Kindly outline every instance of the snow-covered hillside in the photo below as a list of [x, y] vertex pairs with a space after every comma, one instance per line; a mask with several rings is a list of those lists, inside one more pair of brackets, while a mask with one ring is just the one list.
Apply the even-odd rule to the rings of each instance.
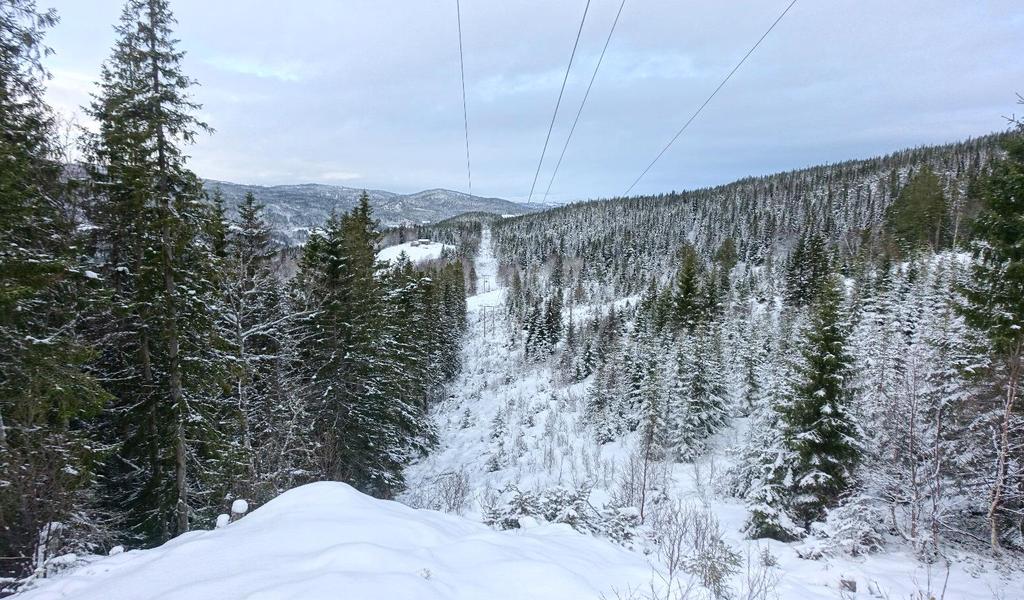
[[[469, 298], [469, 328], [463, 353], [463, 371], [453, 385], [448, 400], [433, 410], [440, 444], [430, 455], [407, 469], [408, 491], [400, 499], [413, 505], [449, 511], [484, 521], [498, 511], [557, 490], [572, 492], [589, 489], [588, 508], [598, 522], [605, 507], [622, 503], [636, 474], [637, 434], [606, 444], [596, 444], [594, 433], [583, 418], [587, 383], [563, 385], [551, 364], [528, 364], [511, 340], [503, 302], [506, 290], [500, 287], [489, 231], [484, 231], [476, 267], [479, 295]], [[907, 551], [895, 550], [856, 558], [833, 555], [811, 560], [800, 557], [814, 550], [806, 545], [748, 540], [741, 530], [749, 514], [742, 502], [719, 493], [719, 486], [742, 439], [748, 419], [739, 418], [710, 442], [711, 451], [695, 462], [657, 469], [649, 475], [658, 479], [662, 515], [649, 515], [646, 521], [667, 520], [670, 525], [638, 526], [635, 537], [625, 543], [649, 560], [655, 581], [676, 580], [675, 598], [708, 598], [700, 577], [678, 567], [679, 559], [653, 539], [672, 534], [674, 519], [697, 519], [717, 527], [725, 544], [724, 556], [738, 557], [740, 567], [724, 582], [730, 597], [793, 600], [851, 598], [980, 598], [1024, 599], [1024, 573], [969, 553], [953, 556], [948, 568], [945, 563], [924, 564]], [[675, 551], [686, 555], [685, 560], [699, 561], [701, 551], [682, 543]], [[609, 307], [578, 307], [575, 320]], [[857, 592], [841, 591], [841, 585], [856, 586]], [[629, 298], [614, 302], [620, 311]], [[640, 591], [633, 598], [652, 597]]]
[[498, 532], [467, 519], [408, 507], [399, 503], [372, 499], [341, 483], [320, 482], [293, 489], [241, 519], [218, 530], [189, 532], [155, 549], [126, 552], [99, 559], [69, 575], [52, 580], [20, 597], [24, 600], [226, 600], [230, 599], [289, 600], [365, 599], [412, 600], [543, 599], [595, 598], [645, 584], [650, 576], [644, 559], [606, 542], [584, 536], [563, 525], [549, 525], [516, 532]]

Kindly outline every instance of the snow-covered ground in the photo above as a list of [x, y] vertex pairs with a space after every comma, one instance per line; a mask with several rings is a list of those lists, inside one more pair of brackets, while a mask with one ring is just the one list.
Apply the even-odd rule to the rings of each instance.
[[339, 482], [321, 482], [293, 489], [239, 520], [218, 530], [187, 533], [155, 549], [127, 552], [103, 558], [24, 594], [22, 600], [225, 600], [229, 599], [274, 600], [366, 599], [409, 600], [545, 599], [596, 598], [603, 593], [612, 594], [625, 582], [643, 586], [650, 574], [643, 559], [614, 545], [588, 538], [563, 525], [546, 525], [514, 532], [499, 532], [464, 518], [411, 508], [399, 503], [372, 499]]
[[[586, 384], [561, 385], [553, 365], [526, 365], [511, 343], [489, 233], [485, 230], [476, 267], [480, 294], [469, 299], [469, 328], [463, 354], [463, 370], [451, 388], [449, 398], [433, 410], [440, 443], [432, 453], [406, 470], [409, 491], [399, 499], [413, 505], [443, 508], [480, 520], [503, 488], [510, 484], [521, 490], [540, 491], [558, 486], [573, 488], [592, 486], [591, 503], [600, 507], [618, 492], [636, 441], [632, 438], [599, 446], [583, 420]], [[720, 522], [725, 542], [745, 559], [768, 551], [776, 562], [774, 591], [762, 597], [789, 600], [876, 598], [929, 600], [928, 591], [936, 599], [1024, 599], [1024, 573], [973, 554], [952, 555], [948, 574], [944, 563], [928, 565], [897, 549], [865, 557], [830, 556], [813, 561], [799, 557], [800, 545], [747, 540], [741, 531], [748, 515], [743, 503], [722, 496], [717, 488], [731, 461], [730, 447], [739, 447], [745, 420], [740, 419], [713, 440], [713, 450], [697, 463], [674, 465], [666, 474], [668, 500], [710, 512]], [[654, 579], [662, 580], [667, 568], [654, 547], [644, 549]], [[742, 568], [729, 586], [743, 599], [746, 573]], [[840, 580], [855, 582], [857, 593], [840, 591]], [[698, 585], [689, 598], [705, 598]]]
[[379, 251], [376, 258], [381, 261], [390, 262], [396, 260], [404, 252], [411, 262], [416, 263], [435, 259], [439, 258], [445, 249], [454, 251], [454, 247], [436, 242], [420, 243], [417, 241], [412, 241], [384, 248]]

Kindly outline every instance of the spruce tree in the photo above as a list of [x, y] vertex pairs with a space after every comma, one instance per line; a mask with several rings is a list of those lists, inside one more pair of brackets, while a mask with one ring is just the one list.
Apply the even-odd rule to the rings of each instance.
[[940, 178], [926, 165], [917, 172], [899, 194], [886, 213], [886, 227], [903, 251], [910, 251], [925, 246], [936, 252], [945, 246], [946, 233], [949, 227], [948, 206]]
[[825, 238], [819, 234], [806, 235], [802, 234], [795, 248], [789, 257], [787, 266], [785, 299], [788, 305], [800, 308], [812, 303], [825, 285], [831, 271], [831, 260]]
[[671, 383], [672, 399], [669, 404], [671, 443], [678, 460], [691, 461], [703, 454], [707, 447], [708, 439], [726, 423], [727, 415], [720, 349], [713, 341], [710, 328], [704, 325], [698, 333], [681, 335], [676, 344], [678, 348], [673, 366]]
[[691, 334], [682, 334], [674, 341], [675, 351], [668, 372], [666, 390], [668, 397], [666, 404], [669, 428], [669, 444], [676, 460], [688, 460], [694, 456], [691, 445], [695, 438], [690, 427], [690, 401], [694, 380], [697, 376], [694, 370], [696, 365], [694, 339]]
[[[393, 355], [387, 341], [400, 339], [386, 321], [395, 315], [388, 306], [386, 284], [378, 278], [374, 246], [378, 236], [366, 193], [351, 213], [330, 218], [324, 231], [309, 238], [296, 282], [298, 296], [309, 315], [302, 323], [300, 357], [304, 364], [305, 393], [317, 416], [316, 433], [320, 443], [320, 459], [325, 477], [347, 482], [365, 492], [387, 498], [402, 488], [402, 467], [429, 441], [425, 437], [424, 400], [418, 387], [423, 383], [403, 380], [402, 362], [422, 359], [414, 354]], [[425, 279], [416, 282], [425, 295], [418, 301], [409, 300], [433, 313], [423, 331], [432, 356], [440, 356], [435, 351], [439, 313], [435, 283]], [[416, 278], [406, 273], [406, 282]], [[407, 350], [409, 341], [400, 342]]]
[[805, 234], [801, 234], [795, 246], [791, 251], [788, 257], [786, 267], [786, 280], [785, 299], [788, 305], [801, 306], [803, 297], [806, 292], [804, 270], [807, 258], [807, 242]]
[[553, 350], [561, 339], [563, 327], [562, 318], [562, 290], [559, 288], [555, 288], [552, 293], [545, 306], [544, 319], [544, 333], [546, 337], [546, 342], [550, 350]]
[[526, 315], [524, 351], [525, 357], [529, 360], [542, 358], [549, 353], [549, 337], [547, 333], [544, 306], [538, 298], [534, 303]]
[[757, 376], [763, 383], [763, 392], [754, 406], [750, 424], [747, 430], [740, 463], [733, 475], [733, 487], [744, 499], [750, 514], [744, 528], [746, 535], [753, 539], [770, 538], [782, 541], [791, 541], [798, 538], [802, 532], [801, 527], [794, 523], [788, 512], [790, 502], [787, 467], [795, 461], [795, 457], [785, 443], [783, 418], [781, 410], [787, 403], [795, 373], [800, 367], [800, 358], [789, 356], [794, 344], [793, 333], [799, 326], [776, 329], [770, 343], [771, 349]]
[[702, 269], [699, 257], [692, 246], [686, 245], [681, 251], [681, 265], [676, 275], [674, 292], [672, 304], [672, 321], [677, 328], [684, 328], [692, 331], [703, 319], [707, 303], [702, 298], [701, 281]]
[[860, 436], [850, 410], [850, 390], [849, 381], [851, 360], [846, 349], [847, 334], [841, 312], [843, 300], [838, 281], [827, 278], [817, 296], [810, 325], [801, 351], [804, 363], [791, 390], [789, 400], [781, 410], [784, 430], [784, 444], [794, 458], [788, 477], [789, 508], [794, 519], [805, 527], [824, 518], [826, 510], [836, 505], [842, 495], [852, 484], [853, 471], [861, 457]]
[[[95, 299], [99, 280], [81, 264], [69, 188], [61, 179], [61, 157], [55, 143], [54, 120], [42, 97], [46, 72], [39, 60], [48, 52], [43, 43], [44, 31], [56, 23], [55, 12], [39, 12], [31, 0], [11, 0], [0, 4], [0, 557], [0, 582], [25, 576], [33, 568], [43, 569], [54, 553], [86, 550], [95, 521], [93, 490], [97, 446], [90, 430], [95, 416], [108, 397], [84, 368], [95, 355], [77, 334], [83, 304], [75, 299]], [[0, 596], [10, 589], [0, 583]]]
[[219, 380], [225, 372], [213, 321], [218, 310], [220, 258], [214, 251], [216, 224], [212, 224], [200, 181], [187, 167], [183, 148], [209, 128], [193, 116], [199, 108], [187, 95], [194, 82], [180, 71], [182, 56], [171, 33], [175, 21], [165, 0], [129, 0], [124, 7], [113, 52], [101, 71], [100, 89], [89, 111], [100, 127], [89, 143], [90, 173], [96, 198], [92, 211], [97, 229], [96, 262], [111, 283], [114, 304], [100, 342], [105, 348], [101, 368], [109, 375], [110, 391], [119, 399], [109, 413], [111, 441], [118, 445], [117, 458], [108, 463], [109, 496], [126, 511], [127, 526], [146, 541], [160, 541], [188, 530], [193, 516], [211, 520], [234, 471], [222, 425], [228, 409], [223, 402]]

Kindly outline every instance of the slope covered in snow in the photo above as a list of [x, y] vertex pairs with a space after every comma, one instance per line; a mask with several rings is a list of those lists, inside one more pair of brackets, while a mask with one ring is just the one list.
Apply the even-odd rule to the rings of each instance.
[[236, 522], [217, 530], [191, 532], [153, 549], [126, 552], [98, 560], [22, 595], [22, 600], [147, 600], [304, 599], [475, 600], [595, 598], [645, 584], [649, 575], [645, 560], [609, 543], [584, 536], [565, 526], [551, 525], [513, 532], [498, 532], [469, 520], [368, 497], [341, 483], [322, 482], [293, 489]]
[[[439, 446], [429, 455], [407, 469], [408, 490], [400, 499], [413, 505], [459, 513], [475, 519], [492, 520], [495, 508], [506, 508], [529, 497], [540, 498], [552, 490], [589, 490], [588, 504], [596, 516], [606, 506], [627, 501], [637, 466], [638, 435], [634, 434], [600, 445], [585, 417], [588, 381], [568, 385], [560, 379], [558, 364], [524, 361], [522, 349], [513, 342], [504, 304], [506, 290], [500, 286], [490, 232], [485, 229], [476, 266], [479, 294], [468, 299], [469, 325], [463, 355], [463, 369], [446, 400], [433, 411]], [[664, 513], [648, 517], [647, 521], [679, 519], [702, 519], [720, 529], [720, 538], [740, 566], [724, 582], [730, 596], [747, 599], [818, 600], [845, 598], [873, 598], [1024, 599], [1024, 574], [1010, 566], [964, 552], [945, 563], [926, 564], [900, 548], [865, 556], [824, 555], [810, 561], [806, 544], [747, 539], [742, 530], [749, 513], [743, 502], [718, 491], [749, 421], [738, 418], [710, 442], [710, 451], [695, 461], [658, 466], [651, 471]], [[639, 526], [628, 545], [651, 561], [652, 577], [656, 581], [676, 580], [674, 599], [711, 597], [694, 568], [704, 550], [692, 547], [693, 538], [682, 542], [675, 557], [654, 539], [673, 534], [673, 525]], [[622, 309], [637, 298], [620, 298], [607, 305], [578, 307], [572, 317], [579, 324], [587, 315]], [[643, 590], [628, 597], [638, 599], [653, 597]], [[672, 562], [690, 564], [690, 571], [680, 570]], [[857, 593], [840, 590], [842, 585], [856, 586]]]

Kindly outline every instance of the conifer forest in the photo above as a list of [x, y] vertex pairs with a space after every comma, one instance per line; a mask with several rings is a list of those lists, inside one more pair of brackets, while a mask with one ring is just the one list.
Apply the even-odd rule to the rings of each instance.
[[[70, 126], [48, 98], [52, 32], [77, 27], [39, 0], [0, 0], [0, 597], [108, 599], [348, 598], [891, 599], [1024, 599], [1024, 121], [994, 114], [1004, 126], [941, 145], [902, 144], [874, 158], [854, 158], [678, 191], [645, 192], [545, 204], [547, 179], [521, 203], [471, 195], [484, 181], [470, 174], [469, 194], [433, 189], [423, 197], [445, 214], [430, 218], [407, 196], [357, 188], [305, 189], [301, 205], [278, 189], [213, 182], [193, 167], [192, 152], [217, 135], [197, 97], [172, 0], [124, 0], [105, 59], [93, 75], [83, 125]], [[464, 71], [458, 134], [469, 170], [472, 106]], [[1024, 100], [1008, 88], [1003, 112], [1024, 111]], [[642, 9], [614, 1], [615, 23]], [[467, 13], [484, 8], [459, 4], [459, 52]]]

